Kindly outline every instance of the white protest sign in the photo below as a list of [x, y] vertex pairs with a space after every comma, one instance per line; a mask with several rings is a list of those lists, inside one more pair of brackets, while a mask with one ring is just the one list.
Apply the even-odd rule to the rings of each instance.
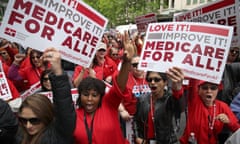
[[219, 83], [222, 77], [227, 57], [228, 52], [230, 47], [233, 30], [233, 27], [214, 24], [201, 23], [181, 22], [170, 22], [166, 23], [156, 23], [150, 24], [147, 31], [146, 40], [145, 40], [141, 55], [140, 63], [138, 68], [144, 70], [164, 72], [170, 67], [175, 66], [182, 68], [185, 76], [203, 80], [210, 81], [215, 83]]
[[3, 70], [2, 63], [0, 60], [0, 98], [6, 101], [12, 99], [12, 96], [11, 91], [8, 84], [4, 71]]
[[107, 25], [108, 20], [103, 16], [82, 1], [72, 0], [10, 0], [7, 7], [0, 29], [0, 35], [5, 38], [9, 40], [14, 41], [41, 51], [49, 47], [54, 47], [58, 49], [62, 55], [63, 59], [67, 60], [80, 65], [87, 67], [89, 66], [93, 58], [96, 51], [96, 47], [100, 41]]
[[151, 13], [149, 14], [148, 14], [136, 17], [135, 20], [135, 22], [137, 26], [138, 31], [141, 32], [146, 32], [147, 28], [149, 23], [152, 23], [157, 22], [157, 18], [155, 13]]
[[28, 90], [24, 91], [25, 92], [20, 95], [23, 100], [28, 96], [34, 94], [36, 92], [41, 90], [41, 84], [39, 80], [38, 82], [32, 85]]
[[235, 47], [236, 46], [240, 46], [240, 25], [239, 4], [238, 6], [239, 0], [219, 0], [193, 9], [182, 13], [178, 13], [174, 14], [174, 21], [189, 21], [193, 22], [210, 23], [218, 24], [223, 25], [233, 26], [234, 28], [233, 36], [231, 46]]
[[[75, 105], [76, 105], [77, 101], [77, 100], [79, 96], [78, 92], [76, 88], [72, 88], [74, 89], [71, 89], [72, 99]], [[51, 102], [53, 102], [53, 96], [52, 91], [47, 91], [49, 92], [39, 92], [37, 93], [42, 94], [46, 96], [50, 99]]]

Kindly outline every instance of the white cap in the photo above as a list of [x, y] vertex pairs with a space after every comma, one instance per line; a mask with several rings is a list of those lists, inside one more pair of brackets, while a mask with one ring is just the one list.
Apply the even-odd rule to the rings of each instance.
[[105, 43], [101, 42], [97, 45], [97, 50], [98, 50], [102, 49], [107, 50], [107, 47]]

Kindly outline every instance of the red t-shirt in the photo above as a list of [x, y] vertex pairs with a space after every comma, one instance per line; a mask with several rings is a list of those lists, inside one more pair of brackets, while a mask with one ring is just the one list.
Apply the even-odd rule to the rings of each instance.
[[105, 57], [104, 67], [103, 72], [104, 70], [103, 74], [103, 78], [105, 79], [109, 76], [112, 76], [117, 69], [117, 66], [115, 62], [111, 59], [107, 57]]
[[151, 93], [151, 91], [149, 87], [147, 82], [146, 82], [145, 78], [138, 78], [134, 77], [132, 73], [129, 73], [129, 77], [128, 79], [127, 86], [126, 86], [129, 92], [130, 96], [127, 97], [130, 99], [124, 99], [122, 102], [123, 105], [130, 115], [134, 115], [136, 111], [137, 96], [138, 98], [141, 94], [146, 93]]
[[[100, 80], [103, 80], [103, 67], [101, 66], [96, 66], [92, 69], [94, 70], [96, 74], [96, 78]], [[73, 81], [77, 78], [79, 74], [82, 70], [82, 66], [76, 66], [74, 71], [72, 79], [73, 79]], [[89, 75], [89, 71], [86, 69], [84, 73], [84, 74], [83, 78], [87, 77]]]

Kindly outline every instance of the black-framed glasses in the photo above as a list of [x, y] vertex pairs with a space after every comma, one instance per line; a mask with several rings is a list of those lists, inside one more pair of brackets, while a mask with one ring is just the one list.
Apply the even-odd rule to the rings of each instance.
[[132, 65], [131, 63], [132, 67], [137, 68], [137, 67], [139, 63], [132, 63]]
[[22, 125], [27, 125], [27, 122], [29, 122], [33, 125], [37, 125], [41, 123], [41, 120], [38, 118], [28, 118], [18, 117], [20, 123], [24, 124]]
[[234, 49], [230, 50], [230, 53], [236, 55], [234, 54], [239, 54], [239, 51], [237, 50], [232, 50]]
[[207, 86], [209, 85], [204, 85], [200, 87], [204, 90], [212, 89], [210, 90], [217, 90], [218, 88], [218, 86], [216, 85]]
[[156, 82], [160, 82], [162, 79], [163, 78], [154, 77], [152, 78], [147, 78], [146, 81], [148, 82], [152, 82], [152, 81]]

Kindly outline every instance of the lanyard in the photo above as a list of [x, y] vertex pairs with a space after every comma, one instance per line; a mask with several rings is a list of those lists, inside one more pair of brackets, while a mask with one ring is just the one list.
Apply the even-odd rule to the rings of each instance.
[[150, 111], [153, 123], [154, 123], [154, 114], [153, 101], [153, 96], [151, 94], [150, 101]]
[[86, 113], [84, 110], [84, 120], [85, 128], [87, 133], [88, 139], [88, 144], [92, 144], [92, 136], [93, 128], [94, 114], [92, 120], [91, 121], [91, 125], [90, 130], [87, 123], [86, 114]]
[[155, 123], [154, 112], [154, 108], [153, 97], [151, 94], [150, 99], [150, 112], [152, 119], [153, 125], [154, 133], [155, 139], [156, 137], [156, 132], [154, 127]]

